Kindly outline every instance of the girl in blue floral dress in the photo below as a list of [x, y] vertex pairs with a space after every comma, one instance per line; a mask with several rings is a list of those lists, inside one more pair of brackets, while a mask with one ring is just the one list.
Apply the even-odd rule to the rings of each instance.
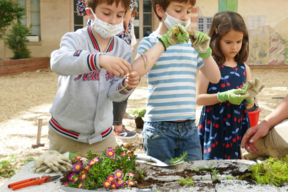
[[218, 84], [209, 83], [206, 77], [200, 71], [196, 82], [196, 89], [197, 105], [203, 105], [198, 127], [198, 132], [202, 148], [203, 160], [219, 159], [241, 159], [240, 146], [242, 137], [250, 126], [247, 109], [253, 106], [255, 100], [246, 100], [246, 95], [240, 95], [242, 86], [251, 79], [251, 74], [249, 66], [243, 63], [247, 60], [248, 54], [248, 32], [243, 19], [239, 14], [227, 11], [215, 14], [209, 33], [211, 38], [210, 45], [213, 57], [219, 66], [221, 74], [221, 78]]

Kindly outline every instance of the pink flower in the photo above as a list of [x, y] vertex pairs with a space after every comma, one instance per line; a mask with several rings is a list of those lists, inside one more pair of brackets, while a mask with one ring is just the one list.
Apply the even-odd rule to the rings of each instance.
[[73, 182], [73, 178], [75, 175], [75, 173], [71, 173], [68, 178], [69, 181]]
[[81, 175], [80, 180], [83, 181], [87, 178], [87, 173], [85, 171], [85, 173]]
[[116, 183], [118, 187], [123, 187], [125, 183], [124, 182], [122, 179], [118, 179]]
[[107, 178], [107, 180], [111, 181], [112, 183], [115, 179], [113, 175], [109, 175]]
[[76, 163], [75, 165], [74, 163], [73, 169], [76, 171], [80, 171], [82, 167], [82, 164]]
[[116, 183], [112, 183], [111, 186], [112, 189], [116, 189], [117, 188], [117, 184]]
[[64, 186], [67, 186], [69, 183], [67, 180], [64, 184]]
[[120, 179], [121, 177], [122, 179], [123, 173], [123, 172], [119, 170], [118, 170], [114, 172], [116, 178]]
[[89, 161], [88, 165], [91, 166], [97, 163], [98, 161], [99, 163], [99, 159], [96, 157], [94, 158], [90, 161]]
[[132, 186], [135, 185], [135, 182], [128, 180], [127, 179], [126, 183], [128, 186]]
[[79, 189], [83, 187], [84, 183], [85, 182], [83, 182], [79, 184], [78, 187]]
[[110, 150], [108, 150], [106, 154], [107, 154], [107, 156], [111, 158], [112, 157], [116, 154], [115, 153], [111, 148]]
[[121, 153], [122, 158], [123, 157], [127, 155], [127, 153], [123, 152], [124, 153]]
[[134, 177], [135, 174], [131, 172], [132, 173], [128, 173], [127, 176], [130, 177]]
[[74, 157], [74, 160], [80, 160], [82, 158], [79, 154], [78, 156]]
[[[85, 169], [87, 171], [88, 171], [92, 168], [90, 166], [86, 166]], [[88, 164], [89, 164], [89, 163], [88, 162]]]
[[111, 182], [108, 180], [106, 180], [103, 184], [104, 187], [109, 188], [111, 186]]
[[78, 176], [74, 175], [76, 176], [73, 176], [72, 181], [74, 183], [78, 181], [79, 180]]
[[86, 170], [83, 170], [79, 173], [82, 174], [86, 173]]

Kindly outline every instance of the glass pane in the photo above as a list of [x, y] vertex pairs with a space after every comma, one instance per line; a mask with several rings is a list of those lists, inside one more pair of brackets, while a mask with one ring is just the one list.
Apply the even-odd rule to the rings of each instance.
[[18, 0], [19, 6], [24, 8], [25, 10], [25, 15], [22, 17], [20, 21], [21, 23], [22, 24], [26, 26], [27, 26], [27, 22], [26, 9], [26, 0]]
[[82, 24], [83, 26], [83, 17], [82, 16], [78, 16], [77, 13], [74, 13], [74, 25], [77, 24]]
[[137, 26], [139, 26], [139, 20], [134, 19], [133, 23], [134, 27]]
[[84, 27], [82, 26], [74, 26], [74, 31], [77, 31], [75, 30], [80, 29]]
[[134, 25], [134, 32], [137, 40], [138, 38], [139, 40], [139, 27], [135, 27]]
[[26, 11], [26, 0], [18, 0], [19, 5], [24, 8], [25, 8]]
[[31, 33], [33, 35], [39, 35], [40, 37], [40, 25], [35, 25], [37, 26], [32, 26]]
[[30, 5], [31, 3], [30, 8], [31, 13], [33, 11], [40, 11], [40, 0], [30, 0]]
[[143, 25], [152, 25], [152, 15], [150, 14], [143, 14]]
[[144, 0], [143, 3], [143, 12], [152, 12], [152, 8], [151, 1], [149, 0]]
[[149, 36], [152, 31], [152, 27], [143, 27], [143, 35], [144, 37]]
[[76, 3], [77, 5], [77, 0], [74, 0], [73, 5], [73, 10], [74, 12], [78, 10], [75, 9], [77, 8]]
[[39, 25], [40, 23], [40, 13], [38, 12], [32, 12], [31, 15], [31, 24], [34, 25]]

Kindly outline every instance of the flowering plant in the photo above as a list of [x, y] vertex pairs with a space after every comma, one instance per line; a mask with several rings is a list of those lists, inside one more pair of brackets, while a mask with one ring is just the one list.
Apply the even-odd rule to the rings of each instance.
[[88, 163], [84, 161], [85, 158], [80, 157], [82, 156], [77, 156], [72, 159], [73, 169], [64, 173], [64, 178], [61, 180], [64, 185], [68, 187], [88, 189], [95, 189], [105, 187], [108, 189], [114, 189], [122, 187], [126, 187], [135, 185], [136, 178], [144, 178], [143, 171], [138, 171], [137, 167], [140, 165], [136, 163], [136, 155], [134, 155], [135, 148], [131, 144], [127, 144], [111, 148], [109, 148], [98, 155], [94, 153], [90, 150], [88, 153]]

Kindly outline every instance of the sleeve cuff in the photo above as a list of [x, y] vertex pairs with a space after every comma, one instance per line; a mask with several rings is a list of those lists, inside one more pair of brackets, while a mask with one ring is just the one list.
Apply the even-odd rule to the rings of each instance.
[[90, 71], [99, 70], [101, 69], [99, 62], [99, 57], [101, 54], [102, 53], [98, 53], [96, 54], [89, 54], [87, 57], [87, 64]]

